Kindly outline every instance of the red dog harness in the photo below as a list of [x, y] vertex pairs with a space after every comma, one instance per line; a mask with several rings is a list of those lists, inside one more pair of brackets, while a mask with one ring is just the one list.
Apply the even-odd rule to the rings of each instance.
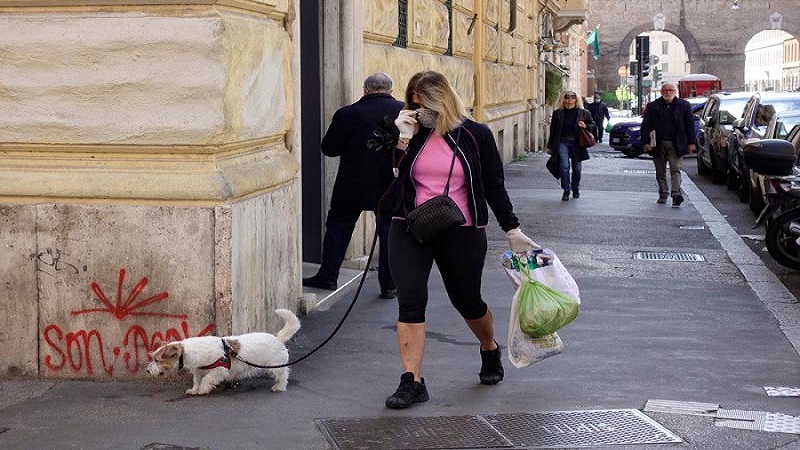
[[224, 339], [221, 339], [224, 353], [221, 357], [211, 364], [203, 366], [198, 369], [205, 370], [210, 370], [219, 367], [223, 367], [229, 370], [231, 366], [231, 355], [236, 356], [235, 352], [232, 351], [227, 343]]

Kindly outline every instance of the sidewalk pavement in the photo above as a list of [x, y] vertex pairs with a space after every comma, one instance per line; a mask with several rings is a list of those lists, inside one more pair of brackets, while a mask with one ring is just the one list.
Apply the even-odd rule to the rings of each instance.
[[[563, 353], [522, 369], [514, 369], [504, 356], [506, 379], [496, 387], [478, 384], [479, 359], [477, 343], [447, 300], [438, 273], [431, 275], [424, 374], [431, 399], [406, 410], [386, 410], [383, 400], [396, 389], [401, 371], [395, 336], [396, 302], [378, 298], [377, 274], [371, 272], [358, 301], [341, 330], [323, 349], [293, 367], [287, 392], [271, 393], [269, 380], [251, 380], [235, 388], [200, 397], [184, 397], [187, 381], [106, 382], [8, 379], [0, 382], [0, 449], [87, 449], [199, 448], [220, 449], [333, 449], [318, 427], [318, 419], [383, 418], [389, 421], [408, 418], [608, 409], [642, 409], [649, 399], [720, 404], [723, 408], [800, 415], [798, 397], [767, 397], [764, 386], [797, 387], [800, 382], [800, 305], [752, 253], [688, 177], [684, 176], [685, 203], [680, 209], [658, 204], [652, 164], [648, 159], [617, 158], [600, 144], [584, 164], [581, 199], [562, 202], [560, 187], [544, 168], [545, 156], [538, 153], [508, 166], [506, 183], [525, 232], [536, 241], [556, 251], [581, 288], [582, 310], [577, 320], [559, 332], [566, 346]], [[800, 435], [715, 427], [713, 417], [651, 412], [647, 414], [684, 440], [668, 448], [691, 449], [756, 449], [800, 447]], [[491, 221], [483, 294], [495, 314], [498, 340], [504, 348], [513, 290], [497, 259], [507, 246], [502, 231]], [[325, 310], [301, 318], [303, 327], [289, 347], [292, 359], [302, 355], [327, 337], [351, 302], [345, 296]], [[702, 254], [704, 262], [633, 260], [636, 251]], [[664, 444], [623, 446], [627, 449], [658, 449]]]

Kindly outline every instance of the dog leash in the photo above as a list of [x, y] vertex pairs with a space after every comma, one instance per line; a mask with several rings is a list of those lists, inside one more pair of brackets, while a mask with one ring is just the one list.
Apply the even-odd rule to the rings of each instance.
[[[237, 360], [249, 366], [264, 369], [274, 369], [286, 367], [299, 363], [318, 351], [332, 339], [342, 326], [354, 307], [357, 300], [360, 294], [371, 264], [378, 238], [378, 227], [380, 223], [380, 215], [384, 213], [382, 206], [387, 195], [391, 192], [394, 185], [399, 178], [398, 164], [405, 158], [405, 154], [398, 159], [396, 157], [394, 148], [396, 140], [396, 136], [382, 135], [375, 131], [376, 138], [383, 138], [381, 145], [391, 145], [393, 173], [394, 178], [378, 201], [376, 212], [377, 217], [376, 224], [376, 228], [373, 238], [367, 262], [356, 291], [352, 300], [345, 313], [329, 336], [314, 348], [302, 356], [296, 359], [280, 365], [259, 365], [246, 360], [234, 352], [231, 352], [231, 356]], [[384, 116], [382, 125], [385, 127], [389, 124], [394, 125], [392, 121]], [[380, 146], [376, 144], [376, 148], [371, 149], [380, 151]]]
[[[366, 266], [363, 272], [355, 294], [343, 316], [328, 337], [315, 347], [304, 355], [296, 359], [280, 365], [259, 365], [246, 360], [235, 353], [230, 354], [233, 358], [249, 366], [264, 369], [274, 369], [286, 367], [296, 364], [302, 361], [318, 351], [332, 339], [342, 326], [354, 307], [357, 300], [360, 294], [367, 275], [370, 268], [378, 238], [378, 230], [376, 226]], [[378, 219], [382, 213], [382, 205], [386, 196], [391, 190], [395, 182], [399, 178], [394, 178], [392, 182], [386, 190], [379, 200], [376, 212]], [[375, 220], [377, 224], [380, 224], [380, 220]]]

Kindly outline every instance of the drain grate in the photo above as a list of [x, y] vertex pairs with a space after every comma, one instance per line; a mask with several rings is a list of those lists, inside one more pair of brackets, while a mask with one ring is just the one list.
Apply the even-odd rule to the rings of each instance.
[[765, 386], [764, 389], [768, 396], [775, 396], [800, 397], [800, 387], [773, 387]]
[[542, 448], [563, 448], [579, 446], [621, 445], [630, 444], [682, 443], [681, 438], [671, 432], [638, 410], [632, 409], [615, 410], [567, 411], [518, 414], [505, 414], [484, 416], [494, 427], [518, 446], [524, 446]]
[[624, 173], [631, 174], [655, 174], [655, 170], [651, 170], [631, 169], [628, 169], [624, 170]]
[[634, 444], [663, 444], [684, 442], [679, 437], [636, 409], [565, 411], [512, 414], [497, 414], [473, 416], [359, 418], [353, 419], [316, 419], [319, 428], [334, 449], [343, 450], [371, 450], [508, 448], [515, 447], [562, 448]]
[[440, 417], [398, 417], [347, 419], [324, 419], [316, 421], [323, 433], [335, 449], [344, 450], [377, 450], [448, 449], [493, 448], [509, 448], [514, 446], [481, 418], [477, 416], [444, 416]]
[[702, 254], [692, 253], [657, 252], [638, 251], [633, 253], [633, 259], [640, 260], [665, 261], [675, 261], [698, 262], [702, 262], [706, 261], [704, 256]]
[[202, 450], [199, 448], [193, 447], [175, 446], [177, 445], [158, 443], [151, 443], [141, 449], [143, 450]]

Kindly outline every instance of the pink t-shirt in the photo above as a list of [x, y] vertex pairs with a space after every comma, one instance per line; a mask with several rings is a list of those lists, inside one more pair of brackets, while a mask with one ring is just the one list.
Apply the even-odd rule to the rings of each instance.
[[[434, 197], [443, 194], [447, 180], [451, 162], [454, 153], [442, 136], [432, 131], [427, 140], [413, 164], [411, 171], [416, 187], [415, 205], [417, 206]], [[466, 218], [465, 226], [471, 226], [473, 222], [469, 211], [468, 192], [464, 169], [457, 156], [454, 165], [448, 194], [455, 202]]]

